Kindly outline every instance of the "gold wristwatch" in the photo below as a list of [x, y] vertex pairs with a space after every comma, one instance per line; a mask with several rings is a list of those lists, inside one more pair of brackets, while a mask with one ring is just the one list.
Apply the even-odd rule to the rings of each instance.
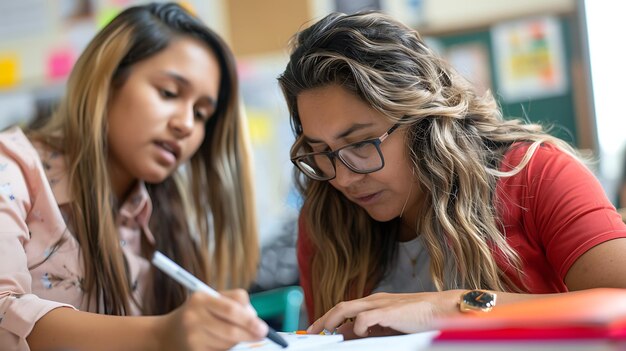
[[482, 290], [470, 290], [465, 292], [461, 295], [459, 303], [459, 307], [461, 312], [466, 312], [475, 311], [488, 312], [496, 305], [496, 301], [497, 295], [491, 292]]

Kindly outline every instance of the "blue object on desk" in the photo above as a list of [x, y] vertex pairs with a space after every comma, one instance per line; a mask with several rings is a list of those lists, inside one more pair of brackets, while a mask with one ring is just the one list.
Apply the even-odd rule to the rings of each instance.
[[261, 319], [279, 318], [283, 322], [278, 331], [291, 332], [298, 330], [300, 316], [300, 312], [303, 300], [303, 294], [302, 289], [298, 286], [288, 286], [250, 294], [251, 303]]

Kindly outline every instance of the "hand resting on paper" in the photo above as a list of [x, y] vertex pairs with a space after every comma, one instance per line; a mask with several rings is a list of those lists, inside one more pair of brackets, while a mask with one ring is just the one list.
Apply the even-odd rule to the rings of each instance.
[[[455, 302], [461, 294], [463, 290], [450, 290], [436, 293], [414, 293], [400, 294], [378, 293], [359, 299], [339, 303], [311, 325], [307, 331], [312, 334], [319, 333], [324, 330], [335, 330], [339, 333], [343, 334], [345, 339], [351, 339], [363, 337], [395, 335], [403, 333], [413, 333], [432, 329], [433, 318], [460, 313]], [[344, 322], [348, 319], [352, 319], [353, 321]]]

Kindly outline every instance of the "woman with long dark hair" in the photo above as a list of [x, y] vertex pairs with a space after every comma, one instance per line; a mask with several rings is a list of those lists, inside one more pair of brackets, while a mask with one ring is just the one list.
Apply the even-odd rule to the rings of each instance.
[[[68, 82], [66, 94], [53, 117], [42, 126], [24, 133], [16, 127], [0, 134], [0, 349], [50, 349], [111, 350], [138, 349], [189, 350], [227, 349], [239, 341], [258, 339], [267, 333], [267, 326], [253, 313], [245, 290], [255, 276], [258, 248], [248, 144], [239, 99], [234, 57], [221, 38], [181, 7], [171, 2], [127, 8], [95, 36], [77, 61]], [[154, 250], [160, 250], [202, 280], [219, 289], [240, 289], [223, 292], [228, 298], [217, 298], [197, 293], [190, 297], [188, 290], [149, 265]]]

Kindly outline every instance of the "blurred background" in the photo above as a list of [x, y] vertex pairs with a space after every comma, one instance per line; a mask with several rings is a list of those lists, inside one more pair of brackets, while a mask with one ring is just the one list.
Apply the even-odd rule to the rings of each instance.
[[[287, 61], [289, 39], [295, 32], [332, 11], [353, 12], [365, 9], [380, 9], [416, 28], [433, 48], [452, 63], [481, 92], [489, 89], [494, 92], [506, 116], [522, 117], [552, 127], [552, 132], [578, 148], [591, 152], [597, 160], [592, 167], [616, 207], [625, 207], [619, 201], [623, 175], [626, 118], [621, 102], [625, 80], [623, 35], [625, 27], [619, 9], [621, 2], [598, 0], [339, 0], [188, 0], [179, 2], [202, 19], [225, 38], [236, 54], [241, 80], [241, 88], [253, 143], [259, 222], [264, 253], [256, 289], [261, 290], [297, 283], [297, 270], [295, 264], [295, 221], [300, 203], [292, 184], [292, 166], [288, 157], [293, 138], [284, 102], [276, 81]], [[116, 0], [0, 0], [0, 129], [47, 116], [63, 92], [66, 79], [77, 57], [93, 35], [123, 8], [147, 1]]]

